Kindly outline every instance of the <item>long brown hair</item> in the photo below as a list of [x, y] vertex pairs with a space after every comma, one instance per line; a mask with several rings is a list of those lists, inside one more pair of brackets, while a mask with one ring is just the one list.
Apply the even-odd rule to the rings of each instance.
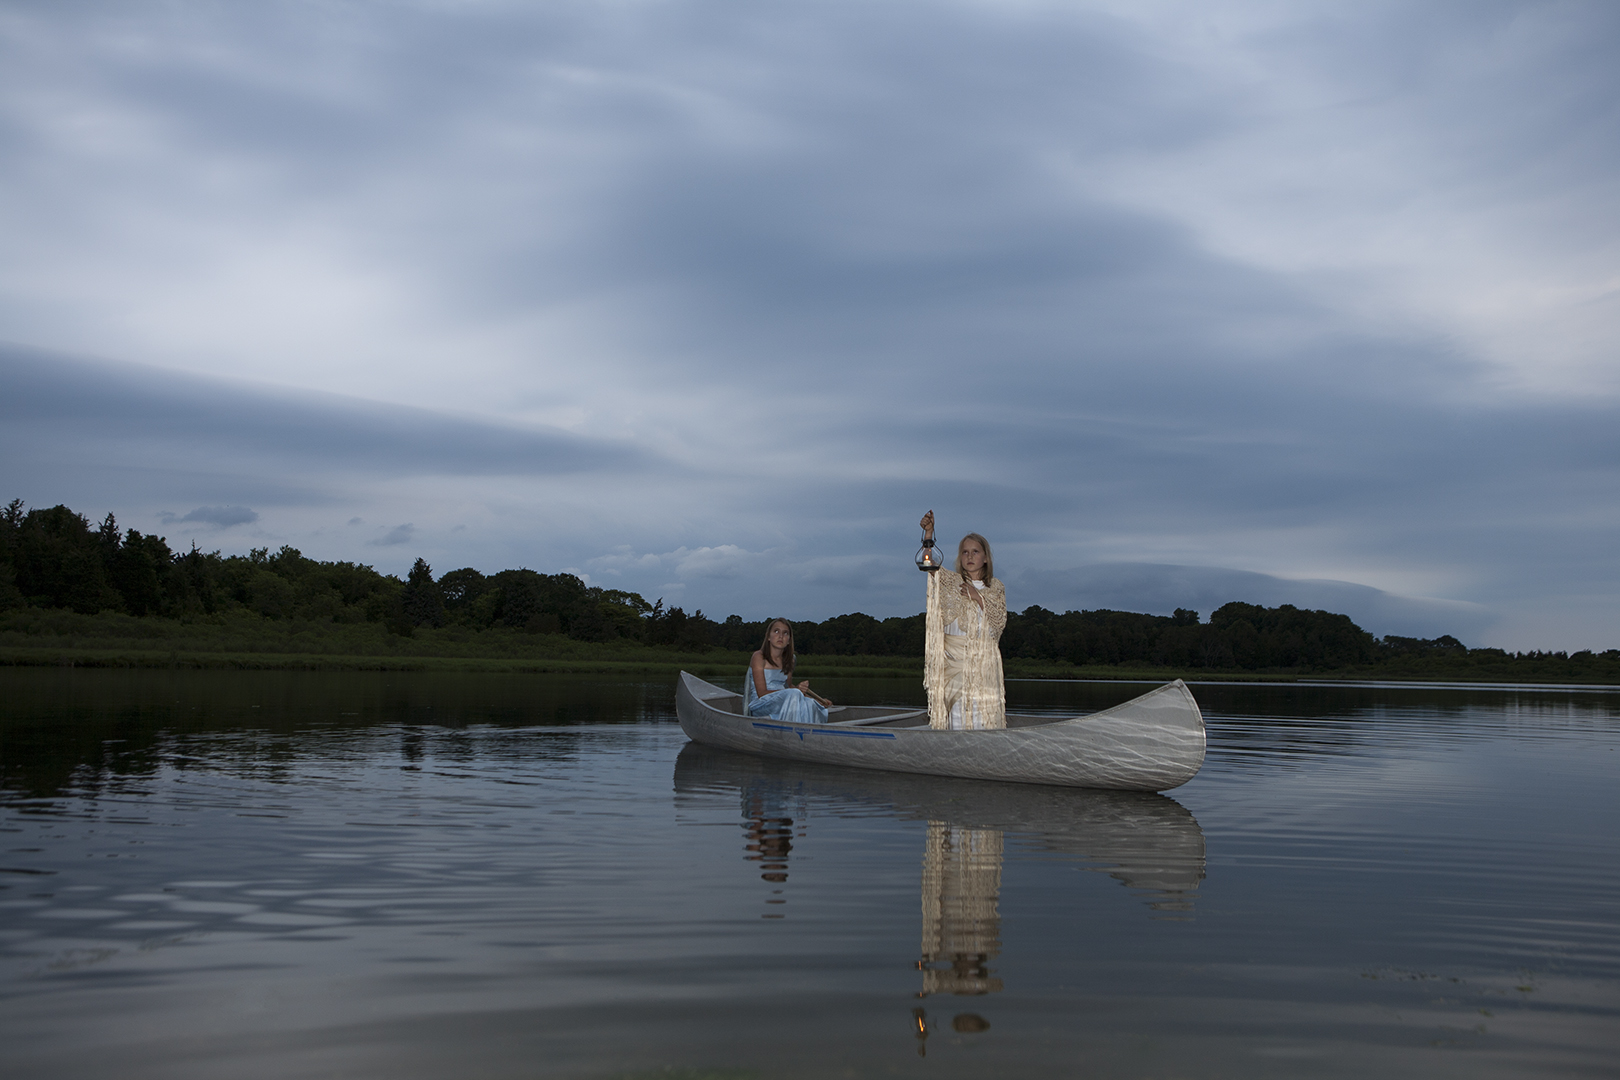
[[962, 574], [961, 553], [962, 546], [970, 540], [977, 541], [984, 553], [984, 574], [983, 579], [987, 585], [993, 578], [993, 561], [989, 542], [979, 533], [969, 533], [963, 537], [959, 544], [956, 565], [956, 571]]
[[764, 637], [760, 651], [763, 659], [769, 664], [773, 660], [770, 638], [772, 628], [780, 622], [788, 631], [788, 641], [781, 655], [774, 658], [776, 664], [787, 677], [791, 677], [795, 661], [795, 653], [792, 623], [782, 618], [773, 618], [766, 623]]

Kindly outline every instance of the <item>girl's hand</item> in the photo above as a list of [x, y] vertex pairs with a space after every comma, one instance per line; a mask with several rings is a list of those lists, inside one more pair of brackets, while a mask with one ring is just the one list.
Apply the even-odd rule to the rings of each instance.
[[824, 707], [829, 708], [834, 704], [830, 700], [821, 697], [810, 690], [808, 680], [799, 683], [797, 689], [806, 696], [817, 702]]
[[932, 537], [934, 532], [934, 513], [930, 509], [923, 517], [919, 523], [926, 537]]
[[970, 583], [968, 579], [964, 576], [960, 585], [961, 591], [963, 596], [971, 599], [977, 604], [981, 611], [984, 609], [984, 601], [979, 589], [974, 588]]

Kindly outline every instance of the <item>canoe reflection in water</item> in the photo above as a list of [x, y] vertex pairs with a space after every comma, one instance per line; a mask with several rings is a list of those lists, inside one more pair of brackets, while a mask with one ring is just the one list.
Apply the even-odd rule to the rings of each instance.
[[[1018, 850], [1069, 856], [1081, 861], [1084, 869], [1109, 874], [1144, 902], [1157, 918], [1192, 918], [1196, 890], [1205, 873], [1204, 838], [1194, 817], [1168, 796], [1144, 792], [1088, 790], [853, 769], [756, 756], [689, 743], [677, 757], [674, 780], [677, 795], [726, 794], [741, 797], [748, 860], [759, 863], [762, 878], [776, 887], [766, 904], [783, 905], [793, 839], [804, 837], [808, 808], [815, 801], [843, 811], [861, 807], [927, 823], [921, 866], [921, 933], [918, 995], [992, 995], [1004, 987], [991, 965], [1001, 950], [1000, 890], [1006, 835], [1012, 833]], [[987, 1030], [990, 1022], [971, 1012], [955, 1016], [950, 1026], [959, 1033]], [[923, 1008], [911, 1010], [918, 1039], [926, 1040], [932, 1025]], [[764, 917], [783, 918], [779, 910]]]

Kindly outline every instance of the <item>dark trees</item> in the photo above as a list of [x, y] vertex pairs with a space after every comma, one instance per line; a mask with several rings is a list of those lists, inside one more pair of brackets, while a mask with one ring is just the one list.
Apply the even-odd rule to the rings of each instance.
[[431, 568], [423, 559], [418, 557], [409, 573], [402, 597], [403, 618], [412, 626], [438, 626], [443, 623], [445, 615], [445, 604], [440, 586], [433, 579]]
[[[716, 648], [745, 653], [759, 647], [766, 623], [732, 616], [721, 622], [628, 592], [591, 586], [574, 574], [510, 570], [487, 576], [469, 566], [435, 578], [425, 560], [417, 559], [404, 582], [358, 563], [315, 561], [289, 546], [227, 557], [195, 548], [177, 556], [162, 537], [121, 530], [110, 513], [97, 526], [65, 506], [31, 510], [15, 499], [0, 511], [0, 613], [28, 605], [94, 614], [105, 610], [136, 616], [199, 617], [238, 611], [273, 619], [380, 623], [403, 635], [422, 627], [497, 628], [597, 642], [624, 641], [696, 651]], [[1493, 672], [1496, 678], [1515, 670], [1561, 678], [1594, 678], [1620, 662], [1620, 651], [1508, 654], [1496, 649], [1469, 649], [1453, 637], [1376, 639], [1344, 615], [1283, 605], [1274, 609], [1235, 601], [1222, 606], [1201, 624], [1198, 612], [1179, 608], [1170, 616], [1106, 610], [1054, 612], [1035, 605], [1009, 615], [1001, 646], [1004, 657], [1078, 665], [1165, 666], [1183, 670], [1316, 671], [1375, 668], [1403, 674]], [[795, 622], [796, 647], [809, 656], [922, 656], [924, 644], [923, 615], [879, 619], [857, 612], [817, 622]]]
[[35, 510], [7, 519], [5, 529], [8, 534], [5, 546], [14, 574], [14, 586], [33, 606], [67, 608], [89, 615], [104, 610], [125, 611], [125, 602], [109, 581], [109, 556], [116, 558], [118, 543], [115, 524], [110, 514], [99, 530], [92, 530], [88, 520], [61, 505], [49, 509]]
[[1180, 608], [1170, 617], [1106, 610], [1072, 611], [1059, 615], [1037, 606], [1009, 616], [1001, 647], [1005, 656], [1082, 664], [1147, 664], [1186, 668], [1239, 669], [1336, 669], [1370, 662], [1376, 657], [1376, 641], [1346, 616], [1322, 611], [1306, 611], [1286, 605], [1274, 609], [1233, 602], [1215, 611], [1207, 625], [1198, 623], [1198, 613]]

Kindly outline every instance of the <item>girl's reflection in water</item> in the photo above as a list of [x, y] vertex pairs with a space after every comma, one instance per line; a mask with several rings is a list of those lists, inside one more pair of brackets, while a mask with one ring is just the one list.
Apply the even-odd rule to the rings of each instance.
[[[794, 820], [791, 816], [767, 816], [773, 813], [780, 814], [783, 807], [770, 805], [766, 799], [755, 792], [744, 796], [744, 820], [746, 860], [761, 863], [761, 880], [778, 885], [785, 884], [788, 877], [788, 860], [792, 847]], [[773, 898], [765, 900], [768, 905], [782, 905], [787, 902], [781, 895], [784, 889], [772, 889]], [[784, 918], [781, 913], [766, 913], [763, 918]]]
[[[1205, 875], [1205, 843], [1198, 821], [1173, 799], [1157, 794], [1069, 789], [969, 781], [774, 761], [690, 743], [676, 761], [675, 788], [678, 794], [740, 793], [748, 859], [760, 864], [761, 877], [775, 888], [767, 903], [781, 905], [793, 841], [802, 838], [814, 799], [830, 800], [834, 806], [871, 808], [900, 821], [927, 821], [920, 886], [922, 919], [918, 999], [940, 994], [984, 996], [1004, 989], [991, 966], [1001, 952], [999, 900], [1005, 835], [1009, 831], [1032, 849], [1075, 859], [1079, 868], [1113, 877], [1159, 918], [1192, 919], [1198, 887]], [[931, 1033], [947, 1029], [963, 1036], [989, 1030], [989, 1021], [974, 1013], [957, 1013], [947, 1024], [915, 1006], [909, 1020], [921, 1054]]]
[[[933, 994], [984, 995], [1003, 990], [1002, 979], [994, 977], [988, 965], [1000, 952], [1000, 920], [998, 907], [1004, 844], [1003, 830], [965, 827], [930, 819], [927, 829], [921, 879], [922, 920], [919, 999]], [[987, 1031], [991, 1024], [973, 1012], [955, 1015], [951, 1029], [962, 1034]], [[912, 1010], [919, 1056], [925, 1056], [930, 1026], [925, 1010], [918, 1008]]]
[[920, 969], [923, 981], [918, 997], [934, 994], [983, 995], [1001, 991], [1003, 982], [992, 975], [988, 963], [1000, 953], [1000, 921], [998, 908], [1003, 852], [1003, 832], [997, 829], [969, 828], [932, 820], [928, 823], [921, 882], [922, 931]]

